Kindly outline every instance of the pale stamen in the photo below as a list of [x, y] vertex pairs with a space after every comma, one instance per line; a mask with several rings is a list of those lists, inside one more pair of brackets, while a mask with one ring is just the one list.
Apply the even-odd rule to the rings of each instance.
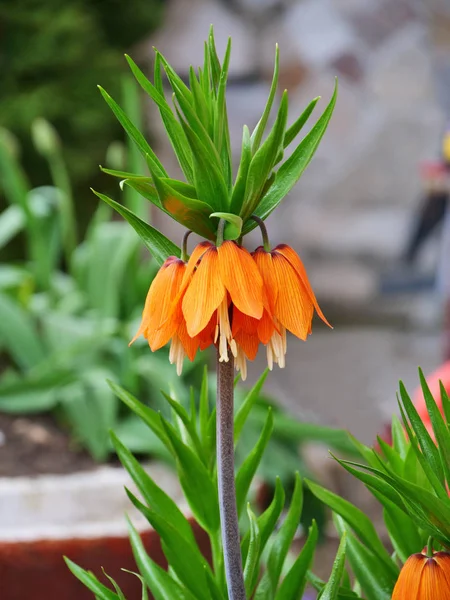
[[237, 357], [238, 351], [236, 343], [232, 337], [232, 333], [229, 319], [228, 304], [226, 296], [219, 306], [217, 311], [218, 315], [218, 328], [216, 325], [215, 338], [215, 343], [219, 338], [219, 362], [229, 362], [228, 349], [228, 345], [235, 359]]
[[279, 331], [274, 331], [267, 345], [267, 361], [269, 370], [273, 370], [273, 364], [277, 363], [281, 369], [285, 367], [285, 356], [287, 347], [286, 330], [283, 326], [278, 323], [277, 324]]
[[237, 352], [235, 366], [237, 371], [240, 371], [241, 375], [241, 379], [245, 381], [247, 377], [247, 364], [245, 354], [243, 350], [238, 345], [237, 350]]
[[183, 346], [179, 337], [175, 334], [172, 339], [169, 354], [169, 362], [172, 364], [176, 364], [177, 375], [179, 376], [182, 374], [183, 364], [184, 359], [186, 355]]

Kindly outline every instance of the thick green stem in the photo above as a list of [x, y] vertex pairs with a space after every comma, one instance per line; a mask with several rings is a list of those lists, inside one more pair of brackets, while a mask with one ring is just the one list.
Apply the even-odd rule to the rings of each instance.
[[218, 351], [217, 358], [217, 462], [219, 498], [223, 550], [229, 600], [246, 600], [240, 545], [240, 539], [236, 501], [234, 467], [234, 415], [233, 411], [234, 399], [234, 360], [231, 355], [228, 362], [220, 362]]
[[431, 536], [428, 538], [427, 547], [427, 555], [428, 557], [432, 557], [433, 555], [433, 539]]

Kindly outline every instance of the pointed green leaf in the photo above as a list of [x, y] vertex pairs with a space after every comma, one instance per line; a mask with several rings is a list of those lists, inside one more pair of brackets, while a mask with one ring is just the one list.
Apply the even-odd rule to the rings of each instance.
[[390, 600], [393, 588], [399, 573], [398, 566], [393, 574], [370, 548], [362, 544], [347, 528], [343, 519], [336, 517], [335, 522], [341, 536], [346, 536], [347, 540], [347, 556], [353, 571], [362, 588], [364, 593], [368, 600]]
[[314, 554], [318, 539], [318, 529], [314, 519], [309, 530], [308, 537], [299, 555], [282, 582], [275, 596], [275, 600], [299, 600], [303, 597], [303, 593], [307, 582], [306, 576], [314, 558]]
[[366, 545], [372, 548], [373, 551], [395, 575], [396, 570], [395, 566], [379, 537], [371, 520], [359, 509], [348, 501], [327, 490], [319, 485], [309, 480], [305, 480], [312, 493], [321, 500], [348, 523]]
[[206, 570], [210, 568], [206, 560], [201, 553], [197, 545], [193, 545], [186, 540], [172, 524], [146, 507], [128, 490], [126, 490], [129, 498], [138, 509], [146, 518], [159, 535], [161, 539], [163, 551], [171, 568], [176, 575], [179, 581], [199, 600], [210, 600], [207, 589], [206, 576]]
[[[277, 477], [275, 484], [275, 489], [274, 496], [270, 505], [258, 518], [258, 527], [260, 535], [260, 554], [262, 553], [270, 536], [273, 532], [283, 509], [285, 500], [285, 494], [280, 479]], [[248, 552], [249, 542], [249, 533], [247, 533], [241, 541], [241, 547], [243, 559], [245, 560]]]
[[[303, 505], [303, 484], [298, 472], [295, 475], [295, 485], [288, 514], [280, 529], [277, 534], [270, 551], [267, 566], [267, 575], [270, 580], [272, 592], [275, 593], [285, 560], [299, 525], [301, 517]], [[305, 573], [309, 566], [305, 567]]]
[[94, 593], [99, 600], [120, 600], [118, 595], [98, 581], [94, 574], [83, 569], [66, 557], [63, 557], [68, 567], [75, 577], [81, 581], [86, 587]]
[[345, 564], [345, 558], [347, 542], [347, 537], [345, 531], [341, 538], [341, 540], [335, 560], [333, 564], [331, 575], [320, 596], [321, 600], [338, 600], [341, 580], [344, 572]]
[[298, 118], [286, 131], [284, 139], [284, 149], [291, 143], [301, 130], [307, 121], [309, 117], [313, 111], [317, 103], [321, 96], [315, 98], [311, 101], [303, 112]]
[[438, 450], [441, 460], [442, 468], [443, 468], [447, 485], [450, 485], [450, 432], [432, 395], [425, 378], [422, 370], [419, 368], [419, 375], [423, 394], [428, 412], [436, 439]]
[[191, 509], [201, 526], [210, 533], [214, 533], [218, 530], [220, 523], [217, 490], [215, 483], [210, 476], [206, 467], [192, 450], [180, 440], [174, 429], [163, 419], [161, 419], [166, 433], [172, 444], [177, 458], [177, 469], [179, 478], [183, 491]]
[[[312, 158], [325, 132], [333, 112], [337, 96], [337, 83], [332, 97], [324, 112], [315, 125], [298, 146], [291, 156], [282, 164], [276, 175], [275, 181], [268, 192], [261, 200], [254, 212], [262, 219], [266, 219], [281, 201], [295, 185]], [[248, 221], [244, 227], [244, 235], [256, 227], [256, 224], [252, 221]]]
[[221, 170], [220, 160], [214, 147], [206, 147], [197, 135], [184, 120], [182, 116], [178, 113], [182, 125], [192, 151], [193, 161], [194, 183], [198, 196], [199, 200], [211, 205], [215, 211], [223, 211], [228, 209], [228, 193]]
[[252, 480], [255, 474], [260, 462], [265, 449], [270, 439], [273, 429], [273, 416], [271, 408], [269, 408], [265, 425], [262, 431], [259, 439], [255, 446], [246, 458], [239, 469], [236, 476], [236, 500], [238, 515], [240, 515], [245, 505], [247, 494]]
[[156, 229], [143, 221], [131, 211], [122, 205], [116, 202], [107, 196], [96, 191], [92, 190], [97, 196], [113, 208], [130, 223], [153, 256], [161, 266], [169, 256], [175, 256], [179, 258], [181, 255], [181, 250], [172, 242]]
[[222, 162], [222, 170], [224, 174], [224, 178], [229, 192], [231, 192], [232, 182], [231, 147], [230, 142], [228, 120], [226, 102], [226, 89], [231, 49], [231, 38], [229, 38], [221, 70], [217, 92], [217, 100], [214, 115], [214, 142]]
[[236, 413], [234, 419], [234, 440], [236, 446], [246, 421], [256, 400], [258, 399], [262, 388], [269, 372], [267, 367], [256, 383], [248, 393]]
[[120, 107], [102, 87], [98, 86], [99, 89], [103, 97], [128, 135], [136, 144], [145, 158], [149, 157], [154, 168], [161, 177], [168, 176], [163, 166], [142, 134], [134, 125]]
[[164, 392], [161, 392], [183, 424], [192, 442], [192, 448], [200, 459], [206, 464], [206, 458], [196, 430], [195, 423], [191, 421], [187, 412], [183, 406]]
[[244, 569], [244, 580], [247, 597], [250, 598], [253, 587], [254, 575], [258, 573], [260, 550], [260, 537], [257, 518], [251, 510], [249, 504], [247, 506], [247, 512], [250, 523], [250, 527], [249, 546]]
[[119, 399], [145, 423], [157, 436], [164, 444], [167, 448], [172, 449], [171, 444], [162, 426], [160, 414], [147, 406], [138, 400], [123, 388], [111, 380], [107, 380], [108, 384]]
[[[400, 382], [400, 394], [402, 403], [407, 415], [412, 428], [416, 435], [425, 460], [441, 483], [444, 487], [444, 473], [439, 452], [409, 396], [403, 383], [404, 382]], [[405, 423], [405, 426], [409, 424]]]
[[243, 130], [242, 147], [240, 161], [238, 171], [232, 193], [230, 207], [230, 211], [235, 214], [239, 214], [243, 203], [249, 167], [252, 157], [250, 134], [248, 127], [244, 125]]
[[[162, 92], [158, 90], [156, 86], [152, 85], [151, 83], [128, 55], [124, 55], [134, 75], [141, 86], [158, 106], [163, 123], [181, 168], [188, 181], [192, 181], [193, 176], [191, 162], [192, 162], [191, 153], [183, 130], [173, 113]], [[155, 62], [155, 78], [157, 78], [157, 73], [161, 68]]]
[[279, 71], [279, 47], [276, 43], [275, 52], [275, 59], [273, 75], [271, 86], [265, 108], [261, 117], [252, 134], [251, 139], [252, 154], [254, 155], [259, 148], [268, 120], [276, 93], [278, 83]]
[[250, 163], [247, 178], [244, 200], [241, 211], [241, 215], [245, 221], [252, 215], [259, 203], [261, 197], [261, 193], [274, 166], [278, 155], [283, 148], [283, 141], [287, 118], [288, 106], [288, 99], [287, 92], [284, 91], [280, 104], [276, 120], [266, 140], [254, 155]]
[[129, 520], [128, 521], [130, 540], [133, 553], [137, 566], [152, 594], [156, 600], [197, 600], [197, 596], [195, 596], [187, 589], [183, 587], [165, 570], [158, 565], [148, 556], [141, 539], [138, 533]]
[[124, 467], [128, 472], [142, 495], [149, 508], [174, 526], [185, 539], [192, 544], [196, 544], [192, 529], [188, 521], [175, 503], [154, 481], [130, 452], [120, 441], [112, 431], [111, 438], [118, 457]]

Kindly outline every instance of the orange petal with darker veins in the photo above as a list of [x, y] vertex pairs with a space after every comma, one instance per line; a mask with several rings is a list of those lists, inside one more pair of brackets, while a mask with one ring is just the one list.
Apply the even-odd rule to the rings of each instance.
[[188, 334], [186, 326], [184, 319], [178, 327], [177, 333], [185, 352], [191, 363], [194, 359], [200, 344], [199, 336], [191, 337]]
[[246, 356], [250, 360], [254, 360], [257, 354], [259, 343], [258, 337], [254, 334], [250, 334], [241, 329], [235, 334], [234, 338], [236, 342], [243, 350]]
[[226, 241], [218, 248], [220, 275], [222, 281], [229, 293], [232, 301], [235, 306], [245, 314], [255, 318], [260, 319], [263, 312], [263, 305], [262, 288], [263, 284], [261, 276], [253, 259], [248, 251], [239, 247], [233, 241]]
[[153, 281], [148, 292], [143, 312], [142, 321], [139, 329], [131, 344], [139, 335], [143, 334], [149, 342], [150, 346], [153, 351], [165, 345], [175, 332], [182, 317], [180, 310], [172, 311], [171, 318], [168, 317], [170, 313], [173, 300], [176, 296], [181, 285], [185, 269], [185, 263], [174, 257], [169, 257], [158, 272]]
[[272, 319], [266, 310], [264, 310], [263, 315], [260, 321], [258, 321], [257, 330], [258, 338], [263, 344], [267, 344], [270, 340], [276, 329], [280, 334], [279, 328], [276, 327]]
[[431, 557], [421, 554], [415, 554], [409, 557], [405, 563], [401, 571], [393, 591], [392, 600], [446, 600], [450, 598], [450, 555], [445, 552], [437, 552]]
[[212, 316], [208, 324], [198, 335], [200, 346], [200, 350], [204, 350], [213, 344], [214, 344], [214, 339], [217, 322], [217, 312], [215, 311]]
[[280, 254], [273, 253], [273, 265], [279, 292], [275, 309], [275, 315], [282, 325], [302, 340], [306, 340], [311, 328], [311, 323], [314, 311], [314, 306], [307, 291], [294, 268], [286, 258]]
[[270, 314], [274, 314], [277, 298], [279, 293], [277, 280], [275, 274], [273, 263], [273, 258], [271, 253], [266, 251], [261, 247], [256, 250], [253, 255], [254, 260], [263, 279], [264, 301], [265, 307]]
[[300, 258], [294, 250], [289, 246], [285, 244], [281, 244], [274, 249], [274, 252], [278, 253], [284, 256], [296, 271], [304, 285], [305, 288], [310, 297], [316, 311], [319, 316], [325, 324], [332, 328], [332, 327], [321, 310], [311, 286], [304, 266]]
[[182, 302], [182, 308], [184, 317], [186, 321], [187, 331], [190, 336], [193, 337], [200, 333], [208, 324], [214, 311], [216, 310], [226, 294], [226, 291], [219, 275], [219, 257], [216, 247], [211, 247], [204, 253], [200, 262], [188, 286]]

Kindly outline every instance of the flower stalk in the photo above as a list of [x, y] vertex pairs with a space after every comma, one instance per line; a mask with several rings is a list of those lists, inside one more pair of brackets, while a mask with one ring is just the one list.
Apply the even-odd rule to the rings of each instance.
[[229, 600], [246, 600], [245, 588], [243, 574], [235, 488], [234, 463], [234, 359], [231, 353], [227, 362], [220, 360], [220, 351], [217, 355], [217, 412], [216, 416], [217, 428], [217, 464], [220, 516], [225, 569]]

